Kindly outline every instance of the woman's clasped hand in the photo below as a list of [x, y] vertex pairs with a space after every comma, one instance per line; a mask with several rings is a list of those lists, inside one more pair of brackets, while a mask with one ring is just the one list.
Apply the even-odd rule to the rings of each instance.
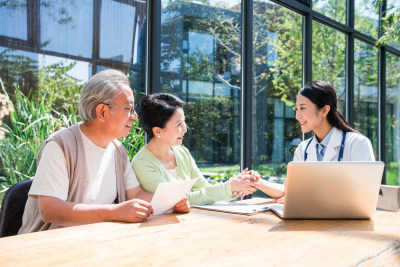
[[254, 193], [259, 185], [261, 177], [259, 173], [258, 172], [253, 170], [249, 170], [246, 168], [245, 170], [230, 179], [229, 181], [233, 195], [237, 197], [241, 197], [241, 198], [247, 195]]

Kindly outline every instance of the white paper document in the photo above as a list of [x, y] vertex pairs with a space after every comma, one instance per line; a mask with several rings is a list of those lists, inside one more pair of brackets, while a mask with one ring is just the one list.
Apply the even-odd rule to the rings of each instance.
[[195, 179], [172, 182], [159, 183], [154, 194], [151, 204], [154, 211], [153, 215], [157, 215], [165, 213], [169, 213], [173, 211], [174, 206], [181, 200], [182, 200], [196, 182], [197, 178]]
[[210, 205], [194, 205], [191, 207], [202, 209], [224, 212], [242, 214], [247, 214], [247, 215], [256, 213], [268, 210], [272, 207], [270, 206], [264, 206], [252, 204], [239, 203], [235, 202], [227, 202], [219, 201], [215, 203]]

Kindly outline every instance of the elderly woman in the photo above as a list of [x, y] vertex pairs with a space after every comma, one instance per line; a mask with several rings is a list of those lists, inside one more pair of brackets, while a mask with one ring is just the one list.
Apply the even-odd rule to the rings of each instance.
[[199, 178], [187, 196], [191, 204], [210, 204], [220, 200], [231, 200], [238, 196], [243, 196], [252, 193], [256, 190], [256, 184], [260, 177], [258, 173], [246, 170], [227, 181], [228, 182], [213, 184], [208, 183], [198, 168], [188, 149], [182, 146], [183, 138], [187, 130], [183, 108], [185, 103], [177, 97], [173, 95], [165, 93], [159, 93], [146, 96], [141, 100], [141, 111], [139, 115], [139, 121], [142, 127], [150, 138], [150, 142], [144, 147], [139, 152], [132, 160], [132, 166], [142, 187], [149, 192], [155, 192], [158, 183]]

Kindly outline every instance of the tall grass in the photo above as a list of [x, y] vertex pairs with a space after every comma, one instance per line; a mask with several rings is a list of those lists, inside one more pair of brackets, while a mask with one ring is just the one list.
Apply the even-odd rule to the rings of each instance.
[[145, 144], [145, 137], [144, 132], [139, 126], [138, 119], [132, 127], [130, 132], [128, 136], [119, 139], [123, 144], [127, 151], [128, 155], [130, 159], [130, 161]]
[[[2, 181], [0, 189], [3, 190], [7, 189], [12, 185], [23, 180], [27, 180], [34, 176], [36, 169], [36, 159], [41, 146], [43, 142], [51, 133], [74, 124], [77, 122], [77, 116], [74, 109], [71, 107], [67, 115], [56, 111], [52, 109], [52, 103], [49, 103], [46, 91], [36, 99], [31, 99], [24, 95], [17, 86], [13, 93], [13, 101], [14, 111], [10, 113], [8, 122], [3, 124], [1, 128], [5, 133], [5, 138], [0, 141], [0, 178]], [[8, 96], [8, 94], [0, 80], [3, 93]]]
[[[31, 179], [35, 175], [36, 169], [36, 159], [43, 142], [53, 133], [58, 130], [74, 125], [79, 121], [79, 116], [74, 108], [75, 105], [70, 105], [68, 110], [58, 111], [54, 108], [58, 105], [53, 102], [54, 96], [51, 95], [54, 89], [50, 90], [42, 89], [42, 92], [35, 98], [26, 96], [16, 87], [13, 92], [12, 99], [14, 111], [10, 113], [8, 122], [0, 126], [0, 130], [5, 131], [5, 138], [0, 141], [0, 179], [2, 179], [0, 186], [0, 191], [7, 190], [10, 186], [23, 180]], [[137, 122], [132, 128], [128, 136], [120, 139], [126, 148], [130, 159], [137, 153], [144, 144], [144, 134]], [[8, 94], [0, 80], [1, 88], [4, 94], [8, 96]], [[66, 102], [71, 100], [65, 99]]]

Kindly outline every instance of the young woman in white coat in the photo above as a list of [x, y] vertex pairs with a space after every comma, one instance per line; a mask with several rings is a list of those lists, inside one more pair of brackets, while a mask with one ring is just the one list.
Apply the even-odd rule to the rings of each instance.
[[[308, 82], [300, 91], [296, 103], [296, 118], [300, 124], [302, 133], [314, 132], [314, 136], [300, 143], [295, 151], [293, 161], [375, 161], [373, 150], [370, 140], [351, 127], [337, 110], [338, 100], [334, 88], [328, 83], [321, 81]], [[273, 197], [278, 198], [284, 196], [284, 185], [272, 183], [264, 180], [260, 180], [259, 189]]]

